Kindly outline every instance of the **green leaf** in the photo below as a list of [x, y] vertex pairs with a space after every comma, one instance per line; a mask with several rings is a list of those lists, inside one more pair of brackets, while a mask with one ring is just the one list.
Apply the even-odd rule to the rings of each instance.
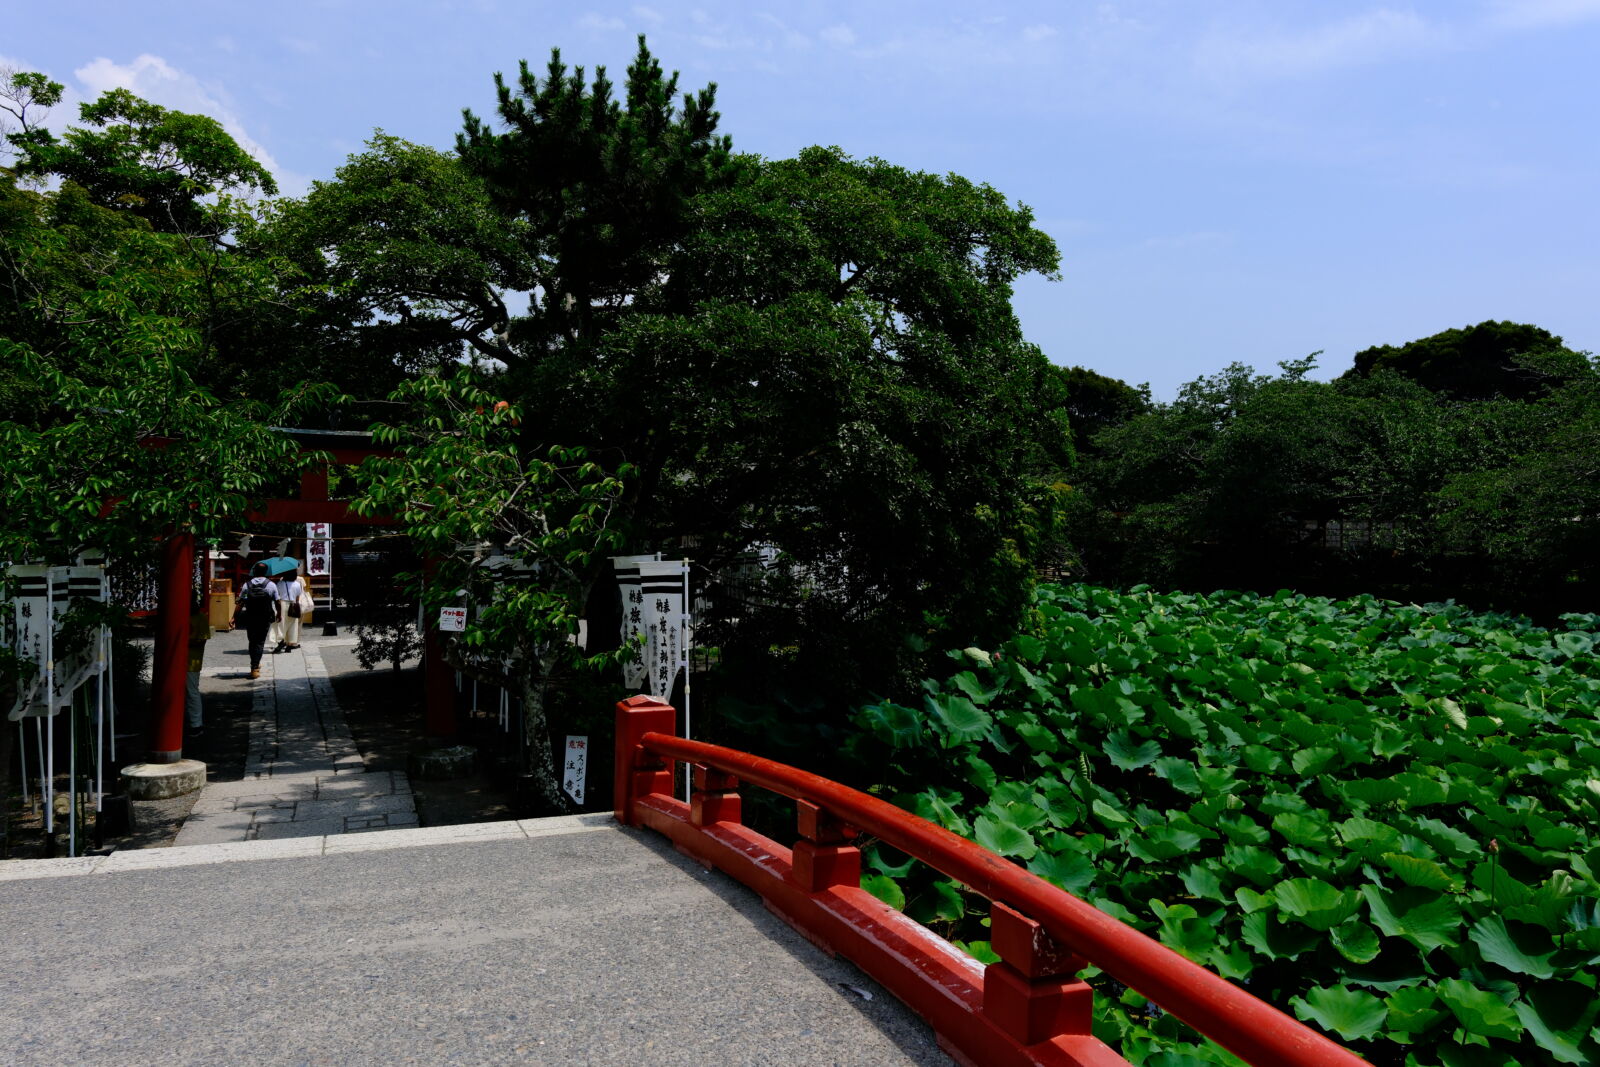
[[1028, 870], [1069, 892], [1080, 894], [1093, 884], [1096, 872], [1094, 867], [1086, 857], [1073, 853], [1048, 853], [1041, 851], [1028, 862]]
[[1423, 1033], [1444, 1017], [1446, 1011], [1436, 1006], [1439, 999], [1433, 990], [1425, 986], [1413, 986], [1394, 990], [1387, 999], [1388, 1017], [1385, 1029], [1408, 1034]]
[[1528, 989], [1523, 999], [1512, 1005], [1530, 1037], [1559, 1063], [1588, 1064], [1600, 1062], [1600, 1036], [1590, 1036], [1589, 1032], [1600, 1006], [1593, 989], [1578, 982], [1549, 982], [1537, 984]]
[[1325, 849], [1331, 842], [1331, 835], [1329, 826], [1325, 819], [1291, 812], [1285, 812], [1274, 817], [1272, 821], [1273, 828], [1293, 844], [1314, 849]]
[[1103, 800], [1095, 799], [1091, 805], [1091, 812], [1109, 827], [1114, 828], [1130, 825], [1131, 821], [1126, 815], [1107, 804]]
[[967, 697], [947, 694], [930, 694], [925, 699], [926, 708], [935, 721], [943, 727], [946, 735], [943, 741], [945, 747], [951, 747], [952, 743], [976, 740], [984, 735], [992, 725], [992, 717], [979, 709]]
[[1149, 828], [1144, 834], [1130, 837], [1127, 841], [1127, 848], [1136, 858], [1149, 862], [1169, 860], [1193, 850], [1201, 840], [1198, 834], [1180, 828], [1158, 825]]
[[1336, 950], [1346, 959], [1354, 963], [1363, 964], [1369, 963], [1379, 955], [1380, 945], [1378, 936], [1371, 926], [1357, 918], [1349, 918], [1334, 927], [1330, 934], [1330, 939]]
[[1453, 899], [1427, 890], [1410, 888], [1391, 892], [1369, 884], [1358, 889], [1367, 902], [1372, 921], [1385, 935], [1404, 937], [1424, 953], [1440, 947], [1454, 947], [1459, 943], [1457, 934], [1461, 923], [1460, 911]]
[[1449, 892], [1460, 892], [1463, 887], [1460, 880], [1448, 872], [1435, 861], [1401, 853], [1389, 852], [1381, 856], [1381, 861], [1406, 884], [1420, 888]]
[[1148, 740], [1136, 744], [1129, 734], [1123, 731], [1114, 731], [1108, 737], [1104, 746], [1105, 752], [1115, 766], [1124, 771], [1136, 770], [1149, 764], [1161, 754], [1161, 747], [1156, 741]]
[[1463, 979], [1446, 979], [1437, 983], [1436, 989], [1439, 996], [1469, 1034], [1487, 1037], [1499, 1037], [1514, 1040], [1520, 1038], [1524, 1028], [1515, 1010], [1497, 995], [1483, 990]]
[[1280, 882], [1273, 888], [1273, 895], [1280, 909], [1313, 929], [1327, 930], [1341, 923], [1353, 913], [1359, 905], [1359, 899], [1354, 891], [1342, 891], [1317, 878], [1296, 878]]
[[1304, 777], [1316, 776], [1332, 765], [1339, 757], [1338, 749], [1330, 747], [1315, 747], [1299, 750], [1293, 756], [1291, 762], [1294, 771]]
[[1383, 1026], [1387, 1013], [1386, 1005], [1373, 994], [1340, 986], [1328, 987], [1314, 987], [1308, 991], [1305, 998], [1291, 998], [1290, 1002], [1299, 1018], [1312, 1022], [1348, 1041], [1362, 1040], [1378, 1032]]
[[1521, 923], [1508, 924], [1498, 915], [1490, 915], [1478, 921], [1471, 929], [1470, 938], [1477, 946], [1484, 960], [1516, 973], [1541, 978], [1551, 977], [1556, 973], [1550, 962], [1556, 951], [1548, 933], [1540, 928]]
[[1220, 901], [1226, 899], [1219, 876], [1210, 868], [1202, 864], [1196, 863], [1189, 866], [1183, 873], [1181, 878], [1186, 889], [1195, 897]]
[[980, 815], [974, 822], [974, 837], [978, 844], [1001, 856], [1029, 859], [1037, 853], [1037, 845], [1029, 833], [1009, 821], [993, 819], [988, 816]]
[[1272, 911], [1264, 910], [1247, 915], [1240, 924], [1241, 938], [1258, 952], [1273, 959], [1294, 959], [1320, 945], [1324, 939], [1321, 933], [1299, 924], [1289, 926], [1278, 922]]
[[860, 887], [870, 893], [881, 901], [898, 910], [904, 910], [906, 902], [905, 896], [899, 885], [886, 875], [875, 873], [871, 874], [862, 874]]
[[1199, 796], [1203, 792], [1194, 764], [1188, 761], [1170, 757], [1155, 759], [1153, 766], [1157, 776], [1167, 780], [1173, 788], [1188, 795]]
[[1000, 956], [994, 952], [989, 941], [984, 940], [964, 941], [957, 940], [952, 942], [954, 946], [985, 964], [1000, 963]]
[[932, 883], [927, 889], [932, 901], [933, 914], [938, 919], [950, 922], [958, 921], [964, 917], [966, 910], [966, 903], [959, 885], [949, 880], [940, 880]]

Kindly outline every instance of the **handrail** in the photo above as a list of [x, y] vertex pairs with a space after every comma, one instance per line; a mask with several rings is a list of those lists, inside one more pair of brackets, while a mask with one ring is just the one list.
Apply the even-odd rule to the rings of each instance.
[[[999, 919], [1008, 909], [1033, 922], [1057, 947], [1083, 959], [1061, 958], [1059, 970], [1077, 972], [1086, 960], [1251, 1064], [1264, 1067], [1351, 1067], [1364, 1062], [1341, 1046], [1151, 938], [987, 849], [877, 798], [803, 770], [743, 752], [674, 736], [672, 720], [659, 717], [671, 707], [645, 697], [618, 705], [618, 818], [631, 823], [634, 806], [647, 802], [662, 810], [682, 803], [669, 800], [671, 776], [642, 774], [654, 756], [711, 769], [820, 809], [839, 822], [872, 835], [940, 871], [996, 904], [995, 943], [999, 948]], [[657, 717], [625, 731], [622, 717], [627, 710], [646, 711], [645, 703]], [[697, 795], [696, 802], [730, 792], [736, 783], [724, 781], [718, 790]], [[1036, 977], [1038, 967], [1023, 970], [1023, 977]]]

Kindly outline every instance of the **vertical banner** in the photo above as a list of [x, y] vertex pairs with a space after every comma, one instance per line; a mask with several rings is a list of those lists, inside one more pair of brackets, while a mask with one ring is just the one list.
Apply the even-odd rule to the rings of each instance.
[[585, 793], [588, 737], [567, 735], [566, 740], [565, 756], [563, 766], [563, 789], [580, 807], [584, 802]]
[[55, 636], [62, 628], [64, 616], [69, 612], [71, 605], [70, 567], [51, 567], [49, 573], [50, 617], [52, 629], [50, 660], [48, 664], [50, 679], [48, 687], [50, 707], [45, 713], [52, 715], [70, 704], [76, 681], [73, 677], [74, 665], [70, 656], [62, 654], [65, 650], [58, 650]]
[[[630, 646], [645, 629], [643, 596], [641, 586], [640, 563], [659, 561], [659, 554], [611, 557], [621, 596], [621, 640], [624, 647]], [[645, 649], [641, 649], [623, 663], [623, 680], [626, 687], [633, 690], [645, 689], [649, 674]]]
[[310, 576], [325, 576], [331, 574], [331, 547], [332, 529], [330, 523], [306, 523], [307, 548], [305, 558], [306, 564], [305, 575]]
[[687, 560], [672, 561], [641, 561], [638, 565], [640, 577], [641, 617], [642, 627], [647, 636], [643, 657], [646, 669], [646, 684], [648, 691], [664, 700], [670, 700], [678, 672], [688, 666], [686, 643], [687, 605], [685, 600]]
[[[57, 663], [56, 673], [58, 678], [65, 676], [64, 686], [70, 697], [71, 691], [102, 669], [105, 657], [101, 639], [103, 635], [97, 630], [87, 645], [68, 656], [61, 656], [62, 661]], [[104, 568], [99, 566], [73, 566], [65, 569], [69, 601], [83, 599], [103, 603], [107, 596]]]
[[26, 715], [49, 714], [49, 709], [42, 699], [51, 649], [50, 645], [53, 632], [49, 615], [50, 599], [50, 568], [42, 566], [17, 566], [8, 567], [7, 573], [13, 587], [13, 613], [14, 651], [21, 659], [34, 665], [35, 672], [7, 716], [14, 721]]

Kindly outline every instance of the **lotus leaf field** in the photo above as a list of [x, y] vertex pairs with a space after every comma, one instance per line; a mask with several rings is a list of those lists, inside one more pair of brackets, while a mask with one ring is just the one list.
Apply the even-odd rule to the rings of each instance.
[[[1042, 587], [1028, 626], [999, 649], [957, 651], [957, 673], [928, 683], [922, 708], [882, 702], [857, 714], [867, 736], [891, 749], [883, 792], [906, 808], [1015, 860], [1324, 1031], [1375, 1063], [1430, 1066], [1600, 1063], [1596, 975], [1600, 937], [1600, 616], [1570, 614], [1556, 630], [1449, 606], [1409, 607], [1364, 597], [1339, 602], [1295, 595], [1119, 593], [1083, 585]], [[1109, 978], [1097, 977], [1096, 1032], [1133, 1062], [1162, 1065], [1239, 1062]], [[988, 958], [979, 905], [960, 886], [878, 850], [863, 884]]]

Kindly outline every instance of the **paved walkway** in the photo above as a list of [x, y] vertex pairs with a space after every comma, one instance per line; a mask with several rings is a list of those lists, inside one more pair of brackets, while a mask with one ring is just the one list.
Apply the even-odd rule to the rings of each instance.
[[598, 815], [122, 852], [97, 857], [0, 863], [0, 1064], [411, 1064], [822, 1065], [950, 1065], [925, 1024], [843, 959], [830, 958], [764, 908], [759, 898], [720, 873], [705, 871], [652, 832], [625, 829]]
[[[354, 644], [354, 638], [326, 638], [307, 633], [299, 649], [263, 656], [262, 677], [254, 682], [246, 773], [241, 781], [208, 783], [176, 839], [177, 846], [285, 838], [315, 837], [419, 825], [407, 775], [397, 772], [367, 772], [340, 710], [320, 650], [329, 645]], [[237, 676], [248, 667], [248, 658], [235, 654], [246, 643], [243, 631], [233, 631], [209, 641], [201, 682], [203, 696], [209, 680]]]

